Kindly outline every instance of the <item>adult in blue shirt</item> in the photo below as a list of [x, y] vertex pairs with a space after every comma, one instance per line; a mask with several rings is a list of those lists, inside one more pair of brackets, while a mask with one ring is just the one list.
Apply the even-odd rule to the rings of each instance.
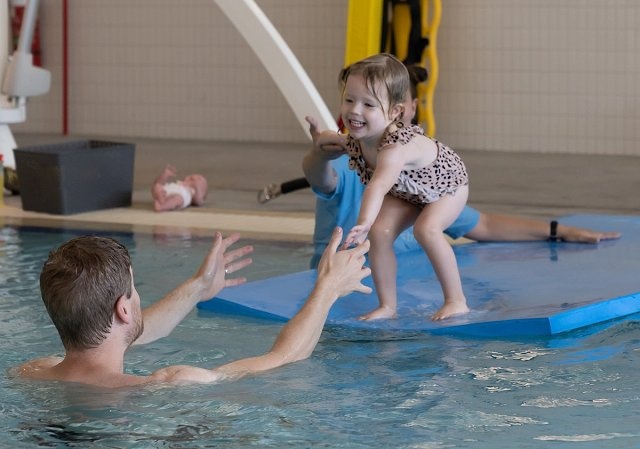
[[[317, 122], [312, 117], [308, 117], [313, 143], [312, 149], [307, 152], [303, 160], [303, 171], [317, 197], [316, 206], [316, 217], [314, 235], [314, 255], [311, 262], [311, 268], [316, 267], [320, 257], [326, 246], [336, 225], [348, 230], [356, 223], [364, 188], [355, 171], [349, 169], [344, 147], [345, 136], [331, 131], [320, 132], [317, 128]], [[603, 232], [563, 225], [554, 221], [550, 222], [501, 214], [483, 213], [467, 205], [456, 221], [445, 232], [453, 239], [464, 237], [477, 241], [526, 241], [554, 239], [570, 242], [595, 244], [602, 240], [620, 238], [620, 232]], [[398, 253], [421, 248], [413, 236], [412, 227], [402, 233], [395, 242], [395, 249]], [[407, 111], [412, 114], [410, 106]]]
[[[311, 267], [316, 267], [335, 227], [339, 226], [345, 229], [351, 229], [357, 222], [364, 187], [355, 171], [349, 170], [345, 147], [346, 136], [335, 132], [318, 130], [317, 121], [312, 117], [307, 117], [314, 146], [308, 151], [303, 160], [303, 170], [306, 178], [317, 197], [314, 236], [314, 255], [311, 262]], [[445, 232], [452, 239], [464, 237], [477, 241], [529, 241], [553, 239], [571, 242], [596, 244], [601, 240], [620, 238], [620, 232], [602, 232], [563, 225], [554, 220], [550, 222], [500, 214], [483, 213], [467, 205], [458, 218]], [[404, 106], [403, 122], [414, 122], [418, 104], [417, 93], [417, 85], [427, 80], [427, 71], [420, 65], [407, 66], [411, 82], [409, 94]], [[394, 246], [397, 253], [421, 248], [413, 236], [413, 228], [408, 228], [396, 240]]]

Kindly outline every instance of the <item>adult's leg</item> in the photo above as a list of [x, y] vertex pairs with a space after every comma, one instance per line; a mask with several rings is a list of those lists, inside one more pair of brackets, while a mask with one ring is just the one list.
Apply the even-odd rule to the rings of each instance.
[[[545, 221], [501, 214], [481, 213], [480, 218], [476, 226], [464, 236], [477, 241], [518, 241], [547, 240], [550, 235], [550, 223]], [[602, 240], [615, 239], [620, 237], [620, 232], [605, 232], [563, 225], [560, 223], [557, 228], [557, 237], [564, 241], [580, 243], [597, 243]]]

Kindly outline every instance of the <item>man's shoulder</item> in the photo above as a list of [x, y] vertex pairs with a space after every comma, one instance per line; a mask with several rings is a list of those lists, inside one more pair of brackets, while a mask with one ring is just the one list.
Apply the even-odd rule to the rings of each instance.
[[51, 356], [36, 359], [26, 362], [9, 370], [9, 376], [12, 377], [37, 381], [64, 382], [87, 385], [91, 387], [106, 388], [124, 388], [149, 383], [150, 377], [132, 375], [121, 373], [112, 373], [87, 369], [78, 369], [78, 366], [64, 366], [60, 363], [64, 360], [62, 357]]
[[54, 356], [45, 357], [34, 359], [12, 368], [10, 368], [9, 372], [11, 376], [16, 377], [39, 379], [46, 377], [46, 373], [53, 367], [59, 364], [63, 359], [62, 357]]

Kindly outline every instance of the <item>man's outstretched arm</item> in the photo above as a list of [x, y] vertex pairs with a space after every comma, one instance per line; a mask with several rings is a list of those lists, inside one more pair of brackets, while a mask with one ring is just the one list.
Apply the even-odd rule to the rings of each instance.
[[341, 297], [353, 292], [371, 293], [372, 289], [362, 283], [363, 279], [370, 275], [370, 268], [364, 267], [365, 255], [369, 249], [368, 241], [350, 250], [336, 251], [342, 240], [343, 231], [339, 228], [335, 228], [331, 240], [320, 261], [318, 268], [318, 277], [313, 290], [301, 309], [282, 329], [270, 351], [261, 356], [240, 360], [220, 367], [215, 370], [231, 377], [272, 369], [290, 363], [308, 358], [316, 347], [331, 307]]
[[210, 370], [188, 366], [173, 366], [162, 369], [152, 375], [157, 380], [173, 382], [214, 382], [227, 379], [236, 379], [246, 375], [265, 371], [307, 358], [316, 347], [331, 307], [340, 297], [355, 291], [369, 294], [373, 289], [361, 283], [363, 279], [370, 275], [370, 269], [364, 266], [365, 256], [369, 248], [368, 240], [353, 249], [337, 251], [342, 239], [343, 233], [340, 228], [336, 228], [318, 266], [318, 277], [313, 290], [302, 307], [282, 329], [271, 349], [265, 354], [235, 361]]
[[240, 235], [236, 233], [225, 238], [217, 231], [212, 245], [196, 274], [183, 283], [157, 302], [143, 309], [144, 332], [133, 344], [145, 344], [166, 336], [172, 331], [199, 302], [211, 299], [219, 293], [223, 288], [238, 285], [243, 283], [247, 280], [242, 277], [229, 279], [228, 275], [252, 263], [252, 259], [244, 257], [253, 251], [253, 247], [248, 245], [237, 249], [229, 250], [230, 246], [234, 244], [240, 239]]

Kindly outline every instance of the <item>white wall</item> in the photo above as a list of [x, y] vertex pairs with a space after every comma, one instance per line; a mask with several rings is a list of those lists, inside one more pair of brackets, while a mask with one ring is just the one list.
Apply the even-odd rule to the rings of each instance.
[[[574, 153], [640, 155], [640, 3], [636, 0], [443, 0], [443, 15], [439, 35], [440, 78], [435, 97], [437, 137], [455, 148]], [[212, 0], [69, 0], [69, 132], [80, 135], [283, 142], [304, 142], [306, 138], [291, 111], [259, 61]], [[293, 49], [332, 111], [337, 111], [337, 73], [343, 62], [347, 0], [257, 0], [259, 4]], [[55, 133], [62, 131], [62, 0], [42, 0], [40, 14], [44, 64], [54, 75], [50, 94], [30, 100], [28, 122], [12, 128], [19, 132]]]
[[640, 2], [631, 0], [446, 0], [441, 32], [440, 56], [443, 72], [437, 93], [438, 136], [456, 147], [521, 151], [640, 155]]

